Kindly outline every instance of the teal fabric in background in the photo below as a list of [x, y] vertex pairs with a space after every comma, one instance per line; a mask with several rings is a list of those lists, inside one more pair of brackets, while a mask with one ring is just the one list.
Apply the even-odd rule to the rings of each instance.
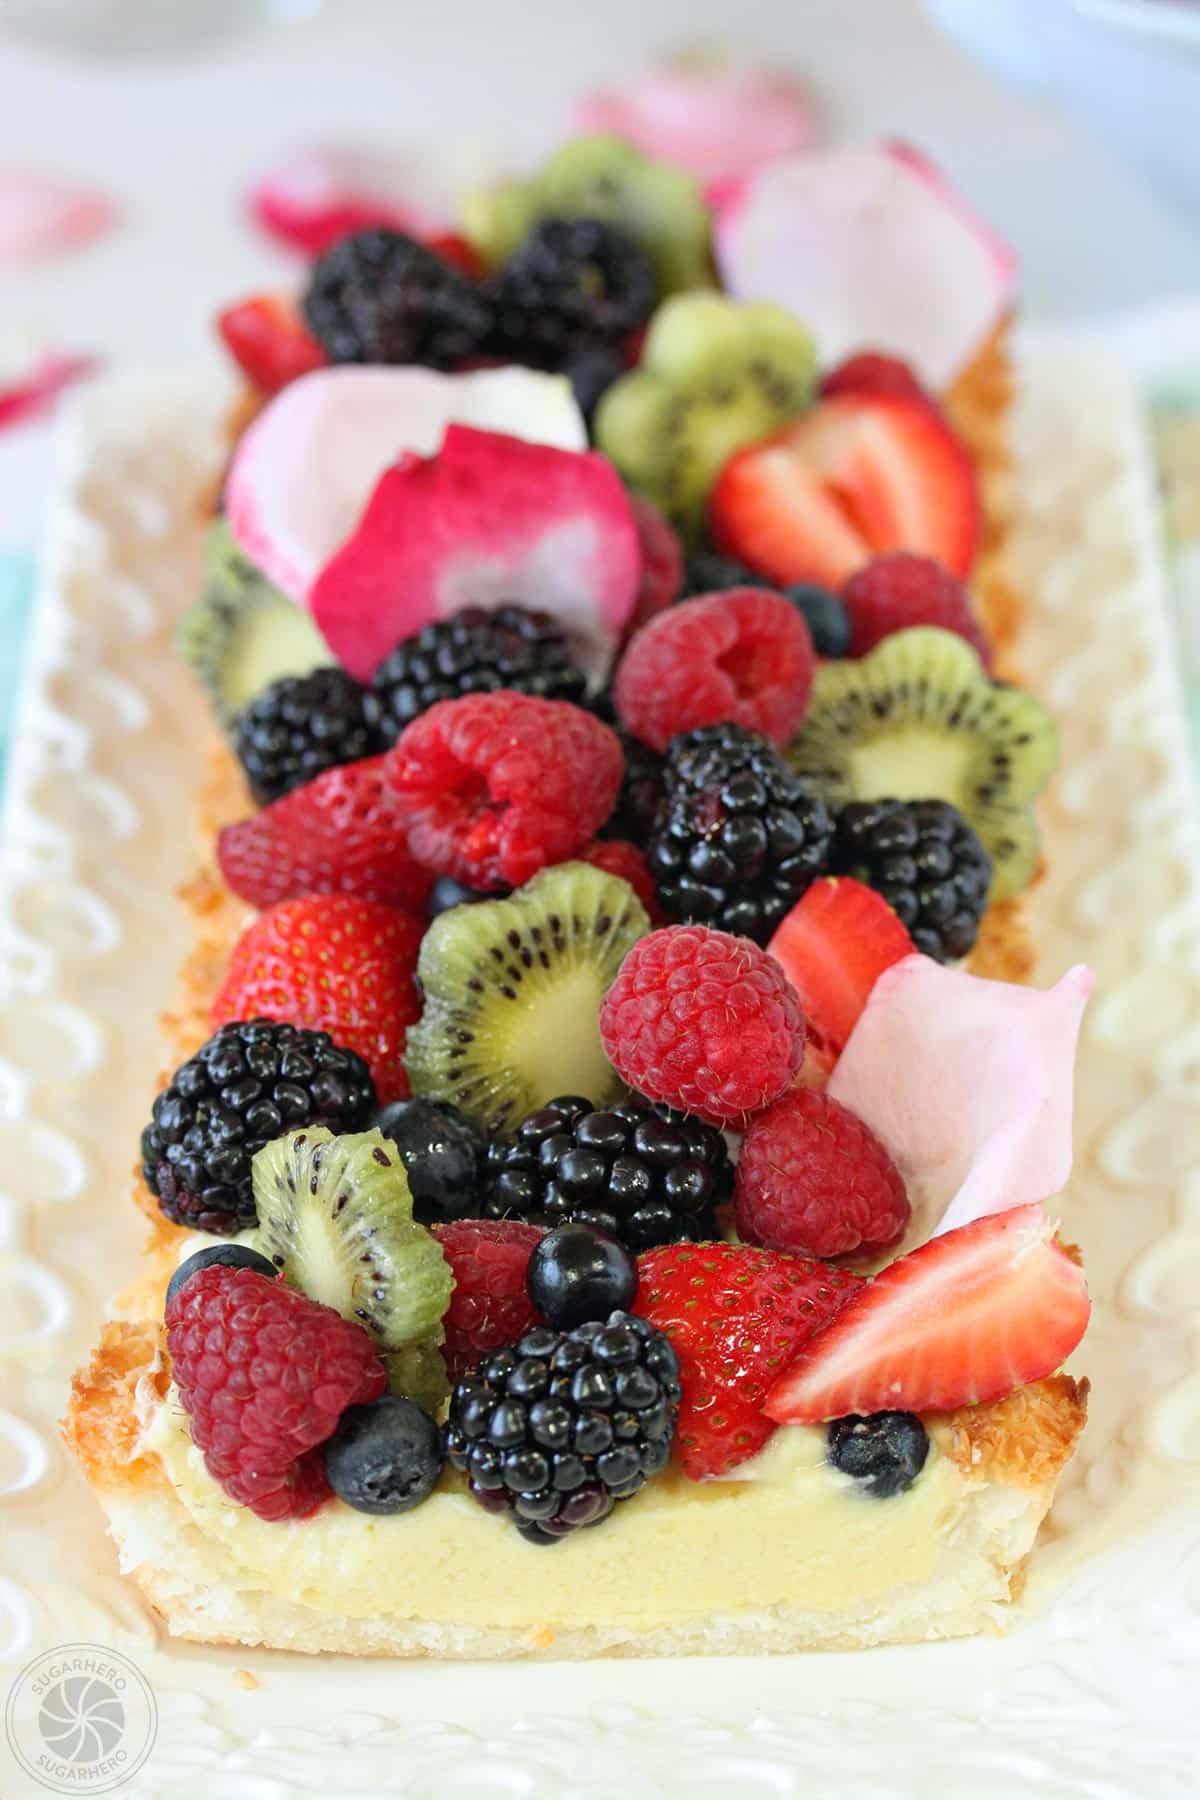
[[16, 698], [19, 686], [34, 586], [34, 560], [32, 554], [0, 553], [0, 788], [6, 773]]

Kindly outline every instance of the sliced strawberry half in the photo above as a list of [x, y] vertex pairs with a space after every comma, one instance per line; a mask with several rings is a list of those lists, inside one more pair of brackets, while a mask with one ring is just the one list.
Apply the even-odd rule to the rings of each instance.
[[812, 1424], [831, 1418], [895, 1409], [915, 1412], [940, 1411], [995, 1400], [1056, 1370], [1082, 1339], [1091, 1313], [1083, 1270], [1054, 1241], [1054, 1227], [1038, 1204], [988, 1216], [933, 1240], [889, 1266], [850, 1300], [837, 1318], [809, 1341], [767, 1395], [763, 1412], [777, 1423]]
[[914, 950], [911, 938], [896, 914], [875, 891], [850, 877], [824, 878], [814, 883], [781, 922], [768, 945], [768, 953], [780, 962], [801, 999], [807, 1022], [805, 1078], [819, 1085], [837, 1061], [880, 974]]
[[962, 578], [970, 571], [979, 533], [979, 499], [973, 467], [964, 446], [936, 410], [920, 398], [875, 391], [851, 391], [828, 397], [781, 431], [735, 455], [724, 467], [710, 502], [710, 530], [719, 549], [782, 585], [810, 582], [836, 588], [879, 551], [904, 549], [934, 556]]
[[328, 363], [323, 347], [308, 333], [295, 302], [287, 295], [271, 294], [252, 297], [224, 309], [217, 317], [217, 331], [245, 375], [262, 393], [272, 396], [291, 381]]
[[679, 1358], [682, 1395], [675, 1444], [684, 1472], [693, 1480], [718, 1478], [760, 1450], [774, 1432], [774, 1423], [763, 1414], [763, 1402], [776, 1377], [814, 1333], [833, 1319], [863, 1286], [859, 1276], [819, 1261], [744, 1245], [677, 1243], [645, 1252], [638, 1258], [638, 1289], [634, 1310], [649, 1319], [670, 1338]]

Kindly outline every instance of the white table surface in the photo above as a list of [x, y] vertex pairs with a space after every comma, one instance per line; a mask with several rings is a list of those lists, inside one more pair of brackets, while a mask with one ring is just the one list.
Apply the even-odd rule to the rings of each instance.
[[1026, 309], [1035, 317], [1080, 316], [1200, 290], [1200, 239], [1060, 110], [1003, 91], [941, 38], [915, 0], [703, 0], [327, 0], [315, 19], [235, 40], [223, 50], [180, 63], [82, 63], [0, 41], [0, 159], [34, 160], [86, 172], [120, 198], [128, 216], [119, 232], [76, 257], [5, 280], [0, 288], [0, 333], [23, 327], [73, 346], [154, 361], [192, 360], [210, 351], [210, 318], [217, 302], [262, 283], [284, 285], [291, 265], [246, 227], [237, 204], [247, 175], [291, 143], [361, 135], [391, 141], [478, 138], [534, 149], [551, 135], [565, 100], [586, 79], [617, 75], [657, 47], [697, 39], [757, 48], [814, 74], [837, 135], [894, 132], [925, 146], [1016, 246], [1024, 261]]

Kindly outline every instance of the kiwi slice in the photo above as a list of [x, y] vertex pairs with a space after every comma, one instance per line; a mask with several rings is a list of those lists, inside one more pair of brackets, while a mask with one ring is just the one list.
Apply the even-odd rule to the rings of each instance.
[[[435, 1414], [450, 1393], [452, 1385], [438, 1341], [432, 1336], [398, 1350], [382, 1352], [382, 1359], [387, 1370], [389, 1391], [396, 1396], [414, 1400], [431, 1414]], [[436, 1338], [443, 1336], [439, 1328]]]
[[1049, 779], [1057, 760], [1057, 731], [1052, 717], [1035, 698], [1017, 689], [991, 682], [973, 648], [955, 634], [928, 626], [902, 631], [886, 639], [861, 660], [825, 662], [818, 669], [805, 725], [786, 754], [798, 773], [832, 805], [877, 798], [918, 799], [939, 798], [954, 804], [978, 834], [993, 859], [992, 900], [1008, 897], [1029, 884], [1038, 860], [1038, 835], [1030, 804]]
[[423, 1017], [407, 1034], [406, 1063], [413, 1092], [456, 1105], [491, 1135], [502, 1132], [557, 1094], [580, 1093], [600, 1105], [624, 1090], [603, 1052], [599, 1029], [600, 1005], [629, 948], [651, 928], [647, 914], [627, 882], [587, 864], [572, 862], [544, 870], [507, 898], [454, 908], [435, 919], [422, 942], [417, 973], [425, 998]]
[[222, 519], [210, 526], [207, 544], [207, 582], [200, 599], [180, 618], [176, 639], [177, 651], [207, 689], [223, 727], [229, 728], [237, 714], [270, 683], [284, 676], [305, 674], [334, 660], [312, 617], [275, 588], [242, 555]]
[[460, 221], [465, 234], [490, 267], [506, 259], [540, 216], [598, 217], [621, 229], [642, 246], [654, 269], [659, 297], [692, 287], [711, 285], [710, 220], [697, 180], [683, 170], [655, 161], [619, 138], [607, 136], [577, 138], [559, 148], [532, 178], [506, 181], [466, 197]]
[[740, 449], [767, 436], [803, 410], [812, 396], [815, 367], [814, 345], [806, 329], [786, 311], [769, 303], [737, 303], [716, 294], [694, 293], [669, 299], [653, 316], [640, 366], [614, 383], [602, 397], [594, 417], [594, 440], [630, 485], [654, 501], [689, 536], [699, 531], [710, 492], [724, 463]]
[[412, 1201], [404, 1166], [394, 1145], [377, 1130], [335, 1137], [327, 1128], [312, 1126], [269, 1142], [253, 1159], [251, 1176], [259, 1223], [251, 1241], [299, 1290], [365, 1326], [385, 1352], [399, 1351], [429, 1340], [441, 1342], [442, 1321], [453, 1290], [452, 1274], [437, 1239], [412, 1217]]

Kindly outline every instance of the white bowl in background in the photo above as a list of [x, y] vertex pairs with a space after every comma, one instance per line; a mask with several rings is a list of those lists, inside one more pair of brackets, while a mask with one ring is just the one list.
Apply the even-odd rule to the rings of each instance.
[[1163, 193], [1185, 208], [1194, 222], [1200, 223], [1200, 7], [1195, 0], [926, 0], [928, 10], [949, 35], [1003, 78], [1035, 95], [1061, 100], [1085, 120], [1099, 138], [1140, 169]]

